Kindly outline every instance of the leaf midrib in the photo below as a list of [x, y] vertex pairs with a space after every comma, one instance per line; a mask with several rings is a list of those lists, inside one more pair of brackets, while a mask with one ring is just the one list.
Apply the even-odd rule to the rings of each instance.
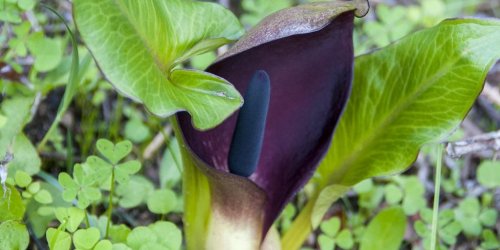
[[153, 51], [154, 51], [152, 47], [148, 44], [147, 39], [146, 39], [144, 34], [140, 32], [140, 30], [134, 23], [131, 18], [129, 13], [126, 9], [126, 7], [119, 1], [121, 0], [113, 0], [113, 1], [118, 8], [118, 9], [123, 15], [127, 21], [133, 29], [148, 52], [148, 53], [153, 59], [154, 63], [157, 67], [166, 80], [170, 79], [169, 78], [169, 72], [168, 70], [170, 66], [166, 65], [163, 65], [163, 64]]

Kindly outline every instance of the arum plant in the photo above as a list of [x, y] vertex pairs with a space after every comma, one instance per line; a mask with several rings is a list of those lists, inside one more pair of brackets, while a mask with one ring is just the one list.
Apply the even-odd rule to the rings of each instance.
[[[177, 115], [178, 133], [186, 146], [184, 152], [186, 203], [186, 221], [192, 223], [186, 230], [188, 243], [198, 244], [196, 248], [215, 248], [221, 244], [238, 249], [258, 249], [271, 226], [287, 203], [312, 175], [317, 165], [327, 149], [337, 122], [349, 95], [352, 77], [353, 53], [352, 35], [354, 15], [367, 11], [367, 2], [359, 3], [348, 1], [304, 5], [282, 11], [268, 17], [249, 32], [213, 65], [208, 68], [209, 72], [220, 76], [232, 83], [245, 98], [245, 104], [238, 112], [213, 129], [206, 131], [199, 131], [193, 127], [189, 116], [182, 113]], [[196, 218], [210, 218], [206, 223]], [[271, 238], [265, 243], [273, 244]]]
[[[75, 20], [84, 40], [108, 79], [123, 93], [144, 103], [149, 110], [157, 115], [166, 116], [181, 110], [190, 112], [179, 114], [173, 122], [183, 147], [184, 164], [185, 228], [188, 247], [192, 249], [214, 249], [223, 246], [227, 249], [256, 249], [260, 247], [268, 231], [284, 206], [312, 175], [316, 166], [328, 148], [334, 129], [348, 97], [352, 77], [353, 55], [352, 33], [354, 16], [367, 12], [367, 2], [350, 1], [317, 3], [289, 9], [271, 16], [251, 31], [206, 72], [178, 69], [174, 67], [191, 56], [212, 49], [241, 35], [241, 28], [233, 16], [217, 5], [199, 2], [171, 0], [157, 1], [76, 1], [75, 3]], [[241, 104], [239, 92], [245, 96], [246, 103], [240, 111], [227, 119]]]

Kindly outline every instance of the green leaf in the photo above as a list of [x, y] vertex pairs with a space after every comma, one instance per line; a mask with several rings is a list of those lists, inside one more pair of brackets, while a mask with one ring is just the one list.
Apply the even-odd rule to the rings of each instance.
[[59, 174], [58, 181], [64, 189], [63, 194], [63, 199], [68, 202], [72, 202], [71, 201], [76, 198], [79, 187], [77, 183], [72, 179], [70, 175], [64, 172], [63, 172]]
[[132, 150], [132, 143], [129, 141], [124, 141], [120, 142], [115, 145], [111, 141], [104, 139], [99, 139], [96, 144], [96, 146], [100, 153], [109, 160], [112, 164], [116, 164], [128, 155]]
[[59, 230], [52, 228], [47, 229], [46, 237], [50, 250], [69, 250], [71, 246], [71, 235], [63, 231], [59, 231]]
[[147, 140], [151, 135], [151, 133], [148, 127], [139, 119], [130, 119], [125, 125], [125, 137], [135, 143], [141, 143]]
[[159, 214], [166, 214], [173, 210], [175, 207], [177, 202], [177, 198], [174, 192], [168, 189], [161, 189], [153, 192], [149, 197], [147, 201], [147, 205], [149, 210], [154, 213]]
[[72, 233], [76, 231], [79, 227], [83, 220], [85, 216], [85, 212], [81, 209], [73, 207], [66, 208], [60, 207], [62, 208], [56, 208], [55, 213], [56, 217], [61, 224], [65, 224], [66, 226], [66, 230], [67, 230]]
[[36, 1], [34, 0], [18, 0], [18, 4], [19, 8], [25, 11], [30, 10], [31, 10], [35, 7], [36, 3]]
[[173, 188], [176, 184], [180, 182], [181, 177], [182, 161], [179, 144], [177, 138], [173, 138], [168, 142], [168, 146], [163, 155], [159, 170], [160, 188]]
[[[127, 245], [134, 250], [143, 249], [163, 249], [176, 250], [180, 249], [182, 242], [182, 234], [180, 230], [174, 224], [170, 222], [159, 221], [146, 227], [141, 226], [136, 228], [128, 235], [127, 240]], [[149, 244], [144, 244], [147, 242]]]
[[[80, 82], [81, 78], [79, 72], [79, 62], [78, 43], [76, 38], [63, 17], [58, 14], [54, 9], [48, 8], [52, 12], [59, 17], [59, 18], [64, 24], [68, 32], [71, 39], [72, 45], [72, 56], [71, 67], [69, 71], [69, 77], [68, 81], [63, 98], [58, 108], [57, 114], [49, 129], [40, 143], [38, 148], [42, 148], [53, 132], [57, 127], [65, 112], [69, 106], [76, 92]], [[57, 59], [53, 58], [54, 62], [54, 68], [61, 62], [62, 58], [62, 53]], [[39, 58], [37, 58], [38, 63]], [[35, 65], [36, 68], [36, 62]]]
[[160, 249], [165, 249], [178, 250], [181, 248], [182, 240], [182, 234], [180, 229], [174, 224], [170, 222], [160, 221], [148, 226], [156, 235], [158, 240], [157, 242], [164, 247]]
[[135, 207], [141, 204], [146, 202], [147, 199], [154, 190], [153, 184], [147, 179], [142, 176], [132, 176], [129, 182], [122, 184], [118, 186], [116, 192], [119, 197], [120, 195], [119, 205], [124, 208], [130, 208]]
[[481, 207], [479, 201], [475, 198], [466, 198], [460, 202], [458, 207], [455, 211], [455, 215], [456, 219], [460, 223], [465, 234], [469, 236], [479, 236], [482, 230], [482, 225], [479, 219], [480, 211]]
[[102, 240], [97, 243], [93, 249], [94, 250], [112, 250], [113, 248], [112, 243], [108, 240]]
[[404, 192], [404, 196], [402, 205], [406, 215], [411, 215], [416, 214], [418, 211], [426, 206], [426, 200], [424, 196], [425, 192], [425, 188], [418, 178], [415, 176], [409, 176], [411, 177], [404, 178], [400, 181], [403, 187]]
[[20, 187], [27, 187], [32, 181], [32, 180], [31, 176], [27, 173], [23, 171], [18, 171], [15, 173], [15, 177], [14, 177], [16, 185]]
[[370, 177], [397, 173], [407, 168], [415, 159], [420, 147], [426, 143], [439, 142], [443, 140], [456, 128], [467, 113], [481, 90], [489, 69], [500, 56], [500, 21], [492, 19], [485, 20], [475, 19], [456, 19], [445, 21], [435, 27], [414, 33], [385, 48], [363, 56], [356, 58], [352, 93], [344, 113], [340, 121], [328, 153], [318, 170], [320, 177], [318, 181], [322, 187], [333, 184], [349, 186]]
[[389, 184], [384, 187], [385, 194], [385, 198], [388, 203], [392, 205], [399, 203], [402, 199], [403, 197], [403, 193], [401, 189], [396, 185], [392, 184]]
[[41, 188], [41, 183], [38, 181], [34, 182], [33, 182], [27, 187], [27, 191], [32, 194], [35, 194], [39, 192]]
[[344, 229], [335, 237], [338, 246], [343, 249], [350, 249], [353, 247], [354, 243], [353, 239], [352, 234], [348, 229]]
[[486, 210], [482, 211], [479, 217], [479, 219], [483, 225], [490, 227], [493, 227], [497, 222], [497, 218], [498, 212], [494, 209], [484, 209]]
[[84, 229], [80, 229], [76, 231], [73, 235], [73, 240], [74, 244], [77, 249], [86, 250], [92, 250], [100, 238], [100, 234], [99, 229], [95, 228], [91, 227], [93, 228]]
[[119, 244], [113, 244], [112, 247], [113, 250], [131, 250], [133, 249], [127, 246], [128, 245], [121, 243], [117, 243]]
[[216, 53], [212, 52], [208, 52], [208, 53], [203, 54], [192, 57], [190, 63], [193, 68], [200, 70], [204, 70], [209, 66], [215, 61], [216, 61], [217, 57]]
[[7, 122], [7, 117], [4, 116], [0, 114], [0, 130]]
[[76, 164], [73, 171], [74, 179], [64, 172], [59, 174], [59, 182], [64, 189], [63, 194], [63, 198], [65, 201], [72, 202], [78, 196], [78, 207], [82, 209], [86, 208], [92, 202], [100, 200], [102, 195], [99, 189], [93, 186], [95, 179], [91, 176], [85, 174], [83, 168], [81, 164]]
[[51, 195], [47, 190], [43, 190], [43, 189], [41, 190], [35, 194], [34, 199], [38, 202], [42, 204], [48, 204], [52, 203], [53, 200]]
[[89, 168], [90, 170], [90, 174], [89, 172], [90, 179], [95, 180], [96, 183], [101, 184], [105, 183], [109, 180], [110, 180], [113, 170], [113, 165], [112, 165], [99, 157], [95, 156], [90, 156], [85, 163], [85, 166]]
[[117, 242], [126, 243], [126, 241], [128, 236], [131, 231], [131, 229], [126, 226], [127, 225], [121, 224], [119, 225], [114, 225], [110, 227], [109, 233], [109, 237], [112, 241], [116, 243]]
[[46, 37], [42, 32], [39, 32], [31, 34], [27, 42], [27, 47], [35, 57], [34, 66], [37, 71], [42, 72], [46, 72], [56, 68], [62, 60], [63, 55], [62, 51], [62, 47], [61, 40], [57, 39], [53, 39]]
[[19, 222], [15, 221], [7, 221], [0, 224], [0, 249], [7, 249], [18, 250], [27, 249], [30, 241], [28, 231], [25, 225]]
[[15, 138], [12, 145], [14, 159], [10, 162], [8, 167], [9, 175], [14, 176], [17, 171], [21, 170], [25, 172], [30, 175], [33, 175], [39, 172], [41, 165], [41, 161], [35, 148], [29, 139], [22, 133], [19, 133]]
[[335, 248], [335, 243], [336, 243], [334, 239], [328, 236], [321, 234], [318, 238], [318, 243], [320, 247], [321, 250], [334, 250]]
[[133, 249], [133, 250], [140, 249], [142, 245], [146, 242], [155, 242], [157, 241], [157, 237], [153, 231], [150, 228], [142, 226], [141, 226], [134, 228], [129, 234], [127, 238], [127, 245]]
[[477, 179], [480, 184], [488, 188], [491, 188], [500, 187], [500, 162], [496, 161], [482, 161], [477, 171]]
[[129, 161], [118, 165], [114, 168], [115, 174], [115, 180], [119, 183], [124, 183], [128, 181], [130, 176], [136, 173], [140, 170], [142, 164], [138, 161], [134, 160], [133, 161]]
[[[0, 129], [0, 160], [4, 158], [10, 145], [13, 143], [14, 139], [21, 131], [30, 115], [30, 109], [33, 102], [33, 97], [18, 97], [14, 99], [8, 99], [1, 102], [0, 108], [0, 112], [7, 120], [6, 124]], [[11, 173], [14, 174], [15, 172]]]
[[6, 190], [4, 190], [4, 186], [0, 184], [0, 223], [5, 221], [12, 220], [17, 220], [21, 221], [23, 218], [25, 210], [25, 206], [23, 201], [19, 193], [16, 188], [6, 184]]
[[492, 249], [491, 250], [500, 248], [500, 242], [496, 235], [495, 235], [493, 231], [488, 229], [483, 231], [482, 236], [483, 242], [481, 243], [481, 247], [488, 250]]
[[354, 191], [355, 191], [359, 194], [371, 192], [374, 187], [374, 184], [372, 179], [367, 179], [357, 184], [353, 187]]
[[337, 217], [332, 217], [332, 218], [320, 224], [320, 227], [323, 233], [328, 236], [333, 237], [335, 237], [339, 231], [341, 224], [340, 219]]
[[203, 54], [240, 37], [243, 33], [243, 29], [233, 14], [219, 5], [213, 3], [181, 0], [145, 1], [106, 0], [98, 2], [82, 0], [76, 0], [74, 6], [76, 23], [84, 40], [92, 52], [104, 73], [120, 92], [144, 104], [152, 113], [164, 117], [169, 116], [179, 111], [186, 110], [192, 115], [194, 125], [200, 129], [208, 129], [214, 127], [234, 112], [242, 104], [241, 97], [235, 88], [226, 81], [213, 75], [197, 71], [174, 70], [175, 66], [195, 55]]
[[343, 194], [349, 190], [349, 187], [338, 185], [330, 185], [322, 190], [314, 204], [311, 217], [311, 223], [314, 228], [318, 227], [324, 215], [327, 211], [333, 202], [340, 198]]
[[404, 237], [407, 222], [405, 213], [399, 206], [382, 210], [369, 224], [361, 241], [360, 246], [360, 250], [379, 250], [377, 249], [398, 250]]
[[415, 232], [422, 238], [427, 237], [429, 234], [429, 229], [423, 221], [419, 220], [415, 222], [414, 225]]

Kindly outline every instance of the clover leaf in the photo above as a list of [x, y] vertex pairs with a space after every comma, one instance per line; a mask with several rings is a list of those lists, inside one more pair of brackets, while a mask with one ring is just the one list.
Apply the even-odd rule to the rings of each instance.
[[148, 179], [140, 175], [136, 175], [131, 177], [130, 181], [126, 183], [119, 185], [116, 190], [116, 194], [120, 197], [119, 205], [124, 208], [130, 208], [135, 207], [141, 204], [146, 202], [151, 193], [154, 191], [154, 187], [152, 183]]
[[[462, 231], [462, 227], [460, 223], [456, 220], [453, 211], [449, 209], [440, 211], [438, 218], [438, 236], [441, 241], [438, 246], [442, 249], [447, 249], [446, 246], [455, 245], [458, 234]], [[425, 248], [429, 250], [430, 246], [432, 221], [432, 210], [428, 208], [425, 208], [420, 211], [420, 215], [422, 220], [415, 221], [414, 228], [416, 232], [423, 240]]]
[[458, 222], [460, 222], [463, 228], [465, 234], [469, 236], [478, 236], [481, 234], [483, 226], [490, 227], [495, 225], [497, 217], [497, 213], [494, 209], [488, 208], [482, 208], [480, 202], [475, 198], [467, 198], [460, 202], [458, 207], [455, 211], [455, 216]]
[[477, 178], [479, 183], [484, 186], [488, 188], [493, 188], [500, 187], [500, 161], [482, 161], [478, 168], [477, 173]]
[[55, 213], [56, 217], [60, 223], [65, 225], [66, 230], [70, 232], [75, 232], [78, 228], [83, 220], [85, 215], [85, 212], [81, 209], [73, 207], [65, 208], [61, 207], [55, 209]]
[[128, 155], [132, 150], [132, 143], [129, 141], [124, 141], [120, 142], [115, 145], [110, 141], [106, 139], [99, 139], [96, 144], [96, 146], [99, 152], [113, 164], [117, 164], [117, 163]]
[[321, 250], [331, 249], [335, 249], [336, 244], [343, 249], [349, 249], [353, 247], [354, 243], [352, 233], [348, 229], [344, 229], [340, 231], [341, 225], [340, 219], [337, 217], [333, 217], [328, 220], [321, 223], [320, 226], [322, 233], [319, 237], [318, 240]]
[[28, 231], [25, 225], [17, 221], [10, 220], [0, 224], [0, 249], [27, 249], [30, 241]]
[[147, 227], [142, 226], [134, 228], [132, 232], [130, 232], [127, 238], [127, 245], [134, 250], [145, 249], [165, 249], [176, 250], [180, 249], [182, 241], [182, 234], [175, 224], [169, 222], [161, 221], [150, 225]]
[[50, 249], [53, 250], [69, 250], [71, 246], [71, 238], [70, 234], [67, 233], [53, 228], [49, 228], [46, 233], [46, 238]]
[[81, 229], [75, 232], [73, 236], [73, 240], [76, 250], [112, 250], [112, 243], [108, 240], [100, 240], [100, 233], [99, 229], [95, 228], [90, 228], [86, 229]]
[[62, 196], [64, 200], [69, 202], [73, 201], [78, 196], [78, 208], [84, 209], [90, 205], [90, 203], [97, 201], [101, 199], [101, 193], [99, 189], [94, 187], [95, 180], [89, 177], [89, 175], [85, 175], [83, 168], [81, 164], [76, 164], [74, 168], [73, 179], [69, 174], [65, 173], [60, 173], [58, 178], [59, 182], [64, 189]]
[[154, 213], [157, 214], [166, 214], [172, 211], [175, 207], [177, 202], [177, 198], [174, 192], [168, 189], [161, 189], [153, 192], [149, 197], [147, 201], [147, 205], [149, 210]]
[[18, 170], [20, 171], [16, 171], [16, 173], [14, 179], [17, 186], [22, 187], [27, 187], [32, 181], [32, 179], [30, 175], [24, 171]]
[[114, 175], [116, 181], [121, 184], [128, 182], [130, 176], [138, 172], [141, 167], [141, 162], [134, 160], [118, 164], [123, 159], [132, 151], [132, 143], [129, 141], [124, 141], [114, 144], [108, 140], [104, 139], [99, 139], [96, 145], [98, 150], [109, 162], [108, 162], [97, 156], [91, 156], [87, 159], [86, 163], [93, 172], [92, 177], [100, 184], [108, 181], [110, 177]]

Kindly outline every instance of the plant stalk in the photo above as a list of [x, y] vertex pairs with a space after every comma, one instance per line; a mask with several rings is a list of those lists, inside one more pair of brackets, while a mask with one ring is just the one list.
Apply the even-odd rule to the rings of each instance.
[[296, 219], [292, 223], [292, 224], [288, 230], [282, 238], [281, 242], [283, 250], [293, 250], [300, 249], [302, 245], [303, 245], [307, 238], [311, 233], [313, 229], [311, 220], [311, 216], [314, 205], [317, 199], [317, 196], [314, 196], [307, 202], [305, 207], [301, 211]]
[[437, 149], [437, 159], [435, 177], [434, 195], [433, 208], [432, 226], [431, 237], [431, 244], [430, 249], [432, 250], [436, 250], [437, 240], [438, 217], [439, 215], [439, 206], [440, 194], [441, 178], [442, 162], [443, 146], [440, 144], [438, 144]]
[[109, 196], [109, 201], [107, 215], [108, 218], [106, 228], [105, 238], [108, 238], [109, 234], [109, 229], [111, 224], [113, 204], [113, 199], [115, 176], [114, 167], [112, 172], [111, 179], [111, 184]]

